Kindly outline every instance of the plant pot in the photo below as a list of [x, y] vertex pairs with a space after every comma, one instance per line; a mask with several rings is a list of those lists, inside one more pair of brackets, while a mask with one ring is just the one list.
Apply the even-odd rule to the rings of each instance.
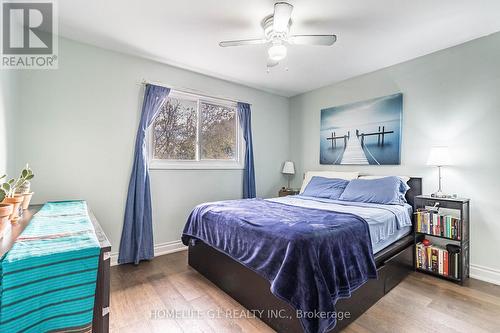
[[12, 204], [0, 203], [0, 238], [3, 236], [3, 232], [9, 219], [9, 218], [13, 211], [13, 206]]
[[14, 223], [15, 223], [19, 217], [19, 208], [24, 199], [24, 196], [20, 195], [16, 195], [13, 197], [6, 197], [3, 201], [2, 203], [11, 204], [12, 204], [13, 208], [13, 210], [9, 218], [13, 224]]
[[24, 199], [22, 203], [22, 209], [24, 210], [28, 209], [31, 199], [34, 193], [35, 192], [31, 192], [27, 193], [23, 193]]
[[17, 190], [17, 193], [21, 194], [25, 194], [30, 192], [30, 183], [29, 181], [25, 181], [25, 183], [19, 186]]

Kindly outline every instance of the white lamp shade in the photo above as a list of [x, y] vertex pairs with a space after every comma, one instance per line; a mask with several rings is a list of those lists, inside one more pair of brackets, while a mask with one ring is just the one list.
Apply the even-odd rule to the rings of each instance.
[[284, 174], [295, 174], [295, 172], [294, 163], [291, 161], [286, 161], [284, 164], [282, 172]]
[[442, 166], [451, 165], [451, 159], [449, 151], [449, 148], [445, 146], [437, 146], [431, 148], [427, 162], [427, 165], [436, 166]]

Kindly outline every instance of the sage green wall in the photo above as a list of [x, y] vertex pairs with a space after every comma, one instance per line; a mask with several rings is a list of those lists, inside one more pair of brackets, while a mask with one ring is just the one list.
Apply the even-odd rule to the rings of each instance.
[[13, 164], [14, 162], [14, 116], [17, 111], [17, 104], [19, 96], [18, 85], [18, 74], [16, 71], [0, 69], [0, 176], [7, 173], [11, 176], [14, 176]]
[[[236, 84], [151, 61], [106, 50], [61, 38], [59, 45], [59, 69], [22, 71], [20, 80], [23, 93], [18, 121], [16, 140], [19, 153], [17, 167], [29, 160], [37, 177], [33, 180], [34, 201], [40, 203], [48, 200], [80, 198], [87, 200], [111, 240], [114, 252], [118, 250], [123, 220], [124, 207], [132, 163], [135, 138], [142, 103], [143, 87], [140, 83], [144, 79], [169, 83], [177, 87], [186, 87], [209, 94], [226, 96], [252, 103], [252, 108], [257, 194], [264, 197], [274, 196], [285, 181], [280, 172], [283, 161], [289, 158], [289, 103], [288, 99]], [[151, 170], [155, 245], [178, 240], [186, 219], [192, 208], [199, 203], [224, 199], [240, 198], [242, 191], [242, 170]]]
[[[291, 98], [291, 136], [292, 158], [297, 164], [299, 175], [308, 170], [356, 170], [369, 174], [397, 174], [423, 177], [424, 193], [431, 193], [437, 189], [437, 169], [425, 165], [430, 147], [436, 144], [450, 145], [455, 165], [442, 170], [444, 191], [472, 198], [471, 247], [471, 260], [476, 274], [483, 269], [483, 273], [500, 278], [499, 244], [500, 234], [498, 190], [500, 186], [500, 137], [499, 133], [500, 117], [500, 32], [468, 43], [316, 90]], [[391, 94], [402, 91], [404, 98], [402, 149], [402, 162], [400, 166], [327, 166], [319, 164], [319, 145], [320, 109]], [[296, 177], [295, 185], [299, 186], [301, 177]]]

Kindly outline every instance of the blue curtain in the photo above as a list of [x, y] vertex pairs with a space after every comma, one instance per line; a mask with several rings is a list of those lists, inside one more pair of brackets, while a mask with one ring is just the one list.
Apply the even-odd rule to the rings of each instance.
[[118, 263], [122, 264], [127, 263], [133, 263], [138, 264], [140, 260], [148, 260], [154, 258], [152, 223], [152, 209], [150, 191], [150, 183], [148, 167], [148, 154], [146, 144], [146, 132], [156, 116], [159, 112], [171, 89], [163, 87], [147, 84], [145, 90], [142, 112], [139, 126], [136, 137], [134, 161], [129, 185], [125, 211], [124, 223], [121, 238], [119, 253]]
[[250, 104], [238, 102], [237, 106], [241, 129], [242, 129], [246, 147], [245, 158], [244, 174], [243, 181], [243, 198], [256, 198], [255, 179], [254, 165], [253, 150], [252, 137], [251, 122], [251, 113]]

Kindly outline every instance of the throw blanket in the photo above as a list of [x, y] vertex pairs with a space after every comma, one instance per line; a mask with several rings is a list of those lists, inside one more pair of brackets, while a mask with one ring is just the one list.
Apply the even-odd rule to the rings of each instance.
[[310, 333], [325, 332], [333, 328], [336, 322], [335, 305], [338, 299], [350, 297], [352, 292], [366, 282], [368, 278], [377, 278], [377, 273], [373, 255], [368, 226], [362, 218], [352, 214], [300, 207], [258, 199], [249, 199], [217, 202], [199, 205], [192, 212], [184, 229], [182, 240], [186, 246], [191, 238], [198, 239], [226, 254], [267, 279], [271, 285], [271, 293], [286, 301], [298, 310], [307, 312], [307, 316], [299, 317], [305, 331]]
[[93, 227], [88, 215], [86, 203], [82, 201], [46, 203], [34, 217], [8, 253], [0, 261], [1, 276], [0, 299], [0, 332], [48, 332], [67, 331], [90, 332], [92, 328], [93, 311], [97, 272], [100, 249]]

